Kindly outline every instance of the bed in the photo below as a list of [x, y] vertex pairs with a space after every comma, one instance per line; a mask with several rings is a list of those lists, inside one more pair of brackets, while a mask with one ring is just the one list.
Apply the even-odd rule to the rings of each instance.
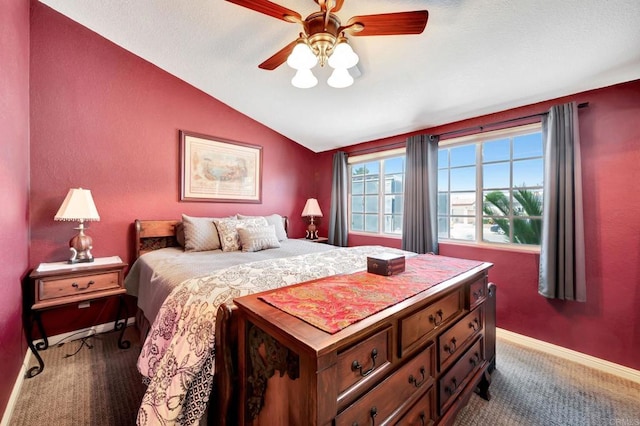
[[[287, 237], [287, 218], [277, 215], [252, 217], [239, 215], [231, 218], [193, 218], [183, 216], [183, 220], [135, 220], [135, 246], [136, 260], [125, 280], [127, 293], [137, 297], [139, 310], [136, 319], [144, 343], [138, 361], [138, 368], [148, 386], [138, 414], [137, 424], [225, 424], [234, 403], [234, 395], [236, 336], [233, 315], [235, 298], [268, 290], [339, 274], [347, 274], [365, 270], [367, 256], [391, 252], [408, 256], [413, 253], [381, 246], [341, 248]], [[216, 227], [208, 230], [213, 233], [217, 229], [221, 247], [209, 250], [187, 250], [190, 241], [181, 241], [180, 233], [193, 236], [194, 219], [213, 222]], [[256, 243], [244, 234], [258, 234], [266, 224], [276, 237], [276, 242], [270, 233], [267, 243]], [[225, 246], [227, 238], [242, 247], [258, 247], [253, 251], [227, 250]], [[239, 235], [230, 237], [235, 226]], [[209, 248], [205, 243], [198, 248]], [[247, 226], [255, 218], [256, 223]]]

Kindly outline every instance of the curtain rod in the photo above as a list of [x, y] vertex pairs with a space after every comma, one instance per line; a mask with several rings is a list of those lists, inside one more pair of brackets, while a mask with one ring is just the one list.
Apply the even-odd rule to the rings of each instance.
[[[437, 135], [439, 137], [448, 136], [456, 134], [469, 132], [475, 130], [480, 130], [481, 132], [487, 127], [492, 127], [513, 122], [520, 121], [532, 118], [544, 116], [548, 114], [546, 111], [542, 113], [534, 114], [516, 118], [494, 122], [483, 125], [479, 125], [457, 130], [442, 133]], [[385, 145], [367, 148], [350, 152], [348, 155], [360, 154], [364, 153], [375, 152], [386, 149], [397, 148], [406, 145], [405, 141], [401, 142], [397, 142]], [[577, 105], [579, 109], [588, 107], [590, 102], [585, 102]]]
[[[533, 118], [545, 116], [549, 113], [546, 112], [541, 113], [533, 114], [516, 118], [499, 121], [482, 125], [473, 126], [468, 128], [451, 131], [442, 133], [437, 135], [439, 137], [448, 136], [456, 134], [469, 132], [475, 130], [480, 130], [481, 133], [486, 127], [493, 127], [501, 125]], [[584, 108], [589, 106], [589, 102], [585, 102], [577, 105], [579, 109]]]

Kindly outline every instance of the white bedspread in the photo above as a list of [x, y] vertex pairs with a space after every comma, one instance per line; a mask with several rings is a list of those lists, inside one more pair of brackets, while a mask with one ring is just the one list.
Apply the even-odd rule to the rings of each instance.
[[306, 253], [318, 253], [337, 248], [327, 244], [315, 243], [301, 239], [287, 239], [280, 242], [281, 248], [250, 252], [224, 252], [218, 250], [199, 252], [185, 252], [180, 248], [165, 248], [150, 252], [142, 256], [134, 263], [125, 280], [125, 286], [127, 293], [138, 298], [138, 306], [144, 313], [149, 323], [153, 323], [162, 304], [176, 286], [188, 279], [209, 275], [215, 271], [236, 265], [257, 261], [289, 257]]
[[215, 324], [217, 309], [223, 303], [242, 296], [337, 274], [358, 272], [366, 269], [366, 259], [369, 255], [390, 252], [414, 255], [404, 251], [378, 246], [362, 246], [347, 248], [334, 248], [322, 253], [307, 254], [284, 258], [259, 261], [233, 266], [217, 271], [209, 275], [188, 279], [173, 289], [160, 309], [142, 349], [138, 362], [138, 370], [148, 379], [148, 388], [141, 405], [137, 420], [138, 425], [196, 424], [205, 413], [214, 380], [214, 362]]

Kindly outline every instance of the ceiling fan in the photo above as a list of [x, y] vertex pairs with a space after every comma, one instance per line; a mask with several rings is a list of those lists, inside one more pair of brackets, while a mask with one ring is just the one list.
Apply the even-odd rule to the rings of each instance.
[[301, 24], [302, 31], [297, 39], [287, 45], [259, 65], [260, 69], [273, 70], [285, 62], [298, 71], [291, 83], [298, 88], [314, 87], [317, 81], [310, 70], [318, 63], [322, 66], [328, 63], [335, 70], [327, 82], [333, 87], [346, 87], [353, 83], [353, 79], [347, 70], [358, 63], [358, 57], [348, 44], [346, 34], [354, 36], [370, 36], [419, 34], [424, 31], [428, 18], [428, 11], [424, 10], [357, 16], [353, 16], [343, 25], [336, 14], [342, 7], [345, 0], [314, 0], [321, 9], [303, 19], [299, 13], [267, 0], [227, 0], [227, 1], [287, 22]]

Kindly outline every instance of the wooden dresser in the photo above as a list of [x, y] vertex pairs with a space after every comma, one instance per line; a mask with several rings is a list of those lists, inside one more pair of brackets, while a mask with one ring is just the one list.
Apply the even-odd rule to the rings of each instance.
[[490, 372], [495, 364], [495, 286], [488, 283], [487, 273], [492, 264], [485, 263], [332, 334], [327, 333], [266, 303], [254, 295], [236, 299], [238, 326], [238, 370], [240, 385], [239, 393], [238, 424], [269, 425], [318, 425], [355, 426], [391, 424], [414, 425], [451, 424], [474, 390], [489, 399]]

